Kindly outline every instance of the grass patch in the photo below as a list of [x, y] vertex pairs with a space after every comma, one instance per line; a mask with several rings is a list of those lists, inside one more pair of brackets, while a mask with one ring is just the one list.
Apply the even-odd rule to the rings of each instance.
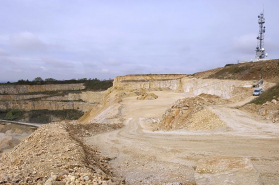
[[271, 100], [276, 98], [276, 100], [279, 96], [279, 82], [277, 85], [265, 91], [258, 97], [250, 102], [250, 103], [259, 104], [263, 104], [268, 101], [272, 101]]
[[236, 64], [227, 64], [223, 67], [226, 67], [231, 66]]
[[250, 68], [247, 66], [240, 67], [234, 66], [232, 66], [229, 70], [230, 73], [240, 73], [245, 71]]

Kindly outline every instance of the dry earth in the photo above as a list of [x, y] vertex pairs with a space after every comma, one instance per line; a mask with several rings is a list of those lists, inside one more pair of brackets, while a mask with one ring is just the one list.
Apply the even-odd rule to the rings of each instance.
[[[195, 97], [193, 93], [186, 91], [182, 93], [177, 90], [150, 91], [140, 89], [128, 91], [124, 91], [120, 85], [106, 91], [102, 103], [95, 107], [76, 122], [64, 122], [45, 125], [37, 130], [11, 151], [3, 154], [0, 163], [0, 183], [59, 184], [158, 184], [197, 185], [220, 184], [279, 184], [279, 125], [258, 115], [238, 108], [253, 99], [250, 88], [235, 87], [238, 82], [226, 82], [227, 86], [237, 91], [232, 93], [221, 85], [215, 84], [213, 90], [212, 85], [204, 87], [209, 92], [222, 94], [226, 90], [227, 95], [234, 94], [238, 95], [229, 100], [224, 100], [219, 97], [205, 94]], [[143, 79], [143, 85], [156, 86], [156, 81], [149, 81]], [[152, 98], [136, 99], [149, 94]], [[128, 81], [125, 88], [129, 89], [132, 81]], [[167, 85], [168, 81], [161, 81], [162, 84]], [[174, 126], [166, 128], [165, 123]], [[176, 82], [171, 82], [170, 86], [175, 86]], [[211, 84], [210, 79], [205, 82]]]
[[[207, 107], [208, 109], [226, 123], [226, 126], [211, 130], [188, 131], [184, 130], [158, 131], [153, 132], [153, 125], [158, 123], [167, 109], [178, 99], [190, 96], [185, 93], [175, 93], [171, 91], [157, 91], [153, 93], [159, 96], [154, 100], [137, 100], [136, 97], [125, 97], [121, 103], [123, 105], [122, 116], [125, 120], [125, 125], [122, 129], [86, 138], [86, 143], [90, 145], [97, 146], [99, 151], [105, 156], [113, 159], [109, 163], [116, 175], [125, 177], [127, 184], [219, 184], [278, 184], [279, 180], [279, 139], [278, 135], [279, 131], [279, 125], [262, 119], [252, 114], [247, 113], [232, 107], [242, 105], [253, 98], [249, 97], [241, 102], [221, 105], [211, 105]], [[224, 170], [220, 172], [218, 170], [203, 174], [195, 169], [201, 169], [201, 160], [210, 161], [217, 160], [224, 161], [224, 164], [212, 165], [209, 163], [202, 163], [208, 168], [215, 166]], [[215, 177], [222, 179], [218, 183]]]

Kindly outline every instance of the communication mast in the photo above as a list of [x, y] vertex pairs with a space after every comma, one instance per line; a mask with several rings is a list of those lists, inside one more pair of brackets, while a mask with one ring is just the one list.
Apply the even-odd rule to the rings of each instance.
[[264, 13], [260, 13], [262, 14], [258, 15], [259, 32], [257, 39], [258, 41], [256, 49], [256, 56], [258, 59], [262, 59], [266, 57], [268, 55], [265, 53], [264, 44], [264, 40], [265, 26], [263, 26], [265, 22]]

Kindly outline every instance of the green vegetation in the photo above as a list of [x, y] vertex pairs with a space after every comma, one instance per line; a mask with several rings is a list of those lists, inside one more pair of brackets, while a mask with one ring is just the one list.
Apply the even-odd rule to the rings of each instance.
[[236, 66], [232, 66], [229, 70], [230, 73], [240, 73], [245, 71], [250, 68], [248, 66], [240, 67]]
[[[40, 77], [36, 77], [33, 81], [25, 80], [22, 79], [17, 82], [13, 83], [4, 83], [0, 84], [1, 85], [8, 85], [6, 84], [13, 85], [36, 85], [55, 84], [71, 84], [82, 83], [86, 86], [86, 90], [97, 91], [105, 90], [113, 86], [113, 80], [109, 79], [110, 80], [100, 80], [96, 78], [92, 79], [90, 78], [91, 79], [84, 78], [76, 80], [77, 79], [65, 80], [58, 80], [51, 78], [47, 78], [44, 80]], [[51, 93], [50, 91], [49, 93]]]
[[226, 67], [234, 65], [235, 64], [227, 64], [223, 67]]
[[94, 79], [90, 79], [85, 81], [84, 84], [86, 86], [86, 90], [90, 90], [94, 91], [99, 90], [105, 90], [113, 86], [113, 80], [104, 80], [102, 81], [96, 78]]
[[263, 104], [268, 101], [272, 101], [271, 100], [279, 97], [279, 82], [277, 85], [265, 91], [258, 97], [249, 103], [262, 104]]
[[0, 116], [1, 119], [10, 120], [15, 120], [22, 119], [23, 117], [23, 113], [24, 115], [23, 111], [14, 111], [10, 110], [6, 112], [2, 111], [0, 114], [1, 118]]
[[26, 111], [14, 110], [4, 111], [0, 111], [0, 119], [13, 120], [19, 120], [26, 119], [30, 121], [28, 122], [35, 123], [48, 123], [52, 121], [53, 121], [54, 118], [61, 120], [76, 120], [80, 118], [83, 114], [83, 112], [78, 110], [72, 109], [68, 109], [64, 110], [42, 110]]

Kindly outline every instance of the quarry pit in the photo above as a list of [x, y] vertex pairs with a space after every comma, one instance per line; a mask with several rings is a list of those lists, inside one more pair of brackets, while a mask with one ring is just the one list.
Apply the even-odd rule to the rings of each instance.
[[[58, 122], [45, 125], [37, 130], [12, 150], [1, 155], [0, 182], [21, 182], [75, 184], [196, 184], [202, 185], [209, 184], [278, 184], [279, 180], [279, 125], [258, 115], [239, 108], [254, 99], [250, 80], [228, 80], [197, 78], [186, 75], [129, 75], [115, 78], [113, 87], [95, 96], [94, 106], [86, 106], [86, 112], [79, 120]], [[266, 82], [264, 88], [269, 88], [276, 84]], [[32, 155], [32, 160], [23, 160], [27, 157]], [[151, 97], [146, 99], [137, 97]], [[40, 164], [45, 165], [42, 170]]]

